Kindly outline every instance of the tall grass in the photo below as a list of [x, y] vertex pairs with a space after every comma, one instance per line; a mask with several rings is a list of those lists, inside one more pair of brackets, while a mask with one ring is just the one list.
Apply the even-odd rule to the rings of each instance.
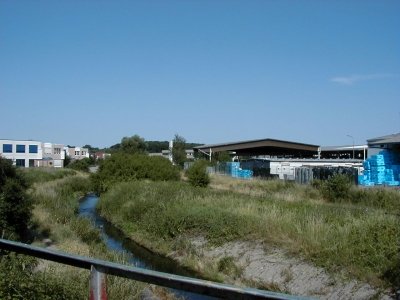
[[18, 169], [23, 175], [29, 184], [31, 185], [35, 183], [42, 183], [74, 175], [76, 174], [76, 171], [69, 169], [46, 168], [27, 168], [29, 169], [21, 168], [23, 169]]
[[[212, 243], [217, 244], [239, 239], [255, 239], [284, 248], [293, 253], [297, 253], [321, 266], [329, 268], [344, 268], [360, 278], [368, 280], [372, 283], [395, 283], [400, 275], [396, 268], [400, 261], [398, 254], [400, 235], [400, 222], [398, 216], [385, 209], [347, 203], [327, 203], [318, 199], [318, 191], [281, 182], [255, 183], [246, 186], [247, 192], [241, 193], [229, 191], [194, 188], [185, 183], [169, 182], [142, 182], [122, 183], [116, 186], [101, 197], [99, 208], [101, 214], [118, 226], [129, 236], [156, 248], [161, 248], [165, 251], [171, 250], [176, 239], [182, 235], [203, 235]], [[233, 190], [243, 182], [238, 181]], [[264, 183], [268, 190], [263, 192]], [[295, 197], [298, 190], [299, 197]]]
[[[80, 174], [44, 183], [36, 184], [32, 192], [36, 205], [33, 213], [39, 234], [44, 237], [50, 237], [54, 242], [57, 249], [68, 253], [93, 257], [120, 263], [126, 263], [126, 259], [124, 256], [108, 250], [102, 241], [98, 230], [94, 228], [89, 220], [77, 216], [78, 203], [78, 199], [90, 190], [91, 184], [88, 176]], [[71, 286], [73, 291], [74, 299], [83, 299], [88, 297], [88, 293], [89, 271], [55, 263], [46, 263], [37, 276], [43, 276], [52, 280], [61, 286]], [[107, 289], [109, 299], [137, 299], [146, 285], [130, 280], [112, 276], [107, 276]]]

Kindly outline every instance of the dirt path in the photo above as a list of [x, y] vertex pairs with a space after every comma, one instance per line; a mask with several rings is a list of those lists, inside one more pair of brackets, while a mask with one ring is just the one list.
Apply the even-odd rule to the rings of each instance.
[[368, 284], [353, 280], [345, 280], [339, 276], [333, 276], [329, 274], [323, 269], [312, 265], [299, 259], [289, 257], [284, 251], [274, 248], [267, 248], [260, 242], [233, 242], [225, 244], [219, 247], [210, 247], [204, 238], [189, 239], [198, 257], [207, 261], [217, 263], [224, 257], [231, 257], [238, 268], [242, 271], [239, 281], [244, 282], [248, 281], [255, 282], [262, 286], [268, 287], [272, 287], [285, 293], [302, 296], [308, 296], [319, 299], [382, 299], [387, 300], [396, 298], [387, 291], [383, 292], [374, 288]]

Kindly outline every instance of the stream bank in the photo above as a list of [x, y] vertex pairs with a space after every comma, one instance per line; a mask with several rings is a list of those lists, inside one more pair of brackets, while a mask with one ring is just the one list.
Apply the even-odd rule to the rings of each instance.
[[[201, 278], [200, 273], [181, 267], [174, 259], [156, 254], [125, 237], [121, 231], [110, 223], [96, 212], [96, 206], [99, 199], [95, 194], [88, 194], [87, 196], [80, 200], [78, 212], [79, 216], [87, 218], [91, 220], [96, 228], [100, 231], [101, 237], [106, 245], [109, 249], [117, 252], [121, 252], [125, 254], [129, 263], [136, 267], [164, 272], [183, 276]], [[190, 300], [211, 300], [216, 298], [183, 291], [173, 290], [169, 290], [178, 297]]]
[[[182, 244], [177, 250], [167, 253], [162, 253], [157, 257], [167, 256], [168, 265], [184, 265], [199, 272], [196, 274], [204, 274], [209, 278], [218, 274], [220, 281], [241, 286], [248, 286], [302, 296], [309, 296], [321, 299], [394, 299], [394, 295], [387, 291], [376, 289], [370, 285], [356, 280], [347, 279], [345, 274], [332, 275], [324, 270], [298, 258], [294, 258], [288, 253], [283, 250], [266, 245], [261, 241], [235, 241], [216, 246], [209, 243], [204, 237], [182, 236], [177, 238]], [[155, 254], [133, 242], [140, 251]], [[95, 213], [104, 224], [110, 224]], [[141, 237], [140, 242], [146, 245], [145, 237]], [[117, 230], [119, 236], [126, 237], [123, 233]], [[127, 242], [127, 238], [122, 239]]]

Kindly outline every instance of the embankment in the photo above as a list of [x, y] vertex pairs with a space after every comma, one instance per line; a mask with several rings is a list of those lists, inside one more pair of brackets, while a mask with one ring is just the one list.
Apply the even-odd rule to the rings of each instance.
[[[191, 187], [183, 182], [155, 182], [137, 181], [117, 185], [101, 196], [99, 210], [101, 214], [124, 232], [128, 237], [161, 254], [172, 256], [186, 266], [202, 272], [209, 278], [288, 292], [293, 294], [317, 296], [321, 298], [342, 297], [364, 298], [379, 295], [381, 290], [395, 286], [399, 275], [395, 268], [399, 264], [398, 245], [400, 238], [400, 222], [397, 216], [384, 208], [348, 203], [328, 203], [320, 200], [317, 192], [300, 190], [294, 185], [275, 185], [266, 193], [255, 193], [251, 186], [246, 193]], [[298, 278], [317, 283], [306, 289], [300, 287], [308, 286]], [[267, 264], [268, 260], [284, 267], [277, 268]], [[263, 268], [277, 270], [272, 273], [262, 272]]]

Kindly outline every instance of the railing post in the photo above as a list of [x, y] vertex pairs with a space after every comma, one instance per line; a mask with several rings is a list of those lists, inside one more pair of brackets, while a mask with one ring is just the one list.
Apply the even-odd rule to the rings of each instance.
[[106, 275], [102, 272], [92, 265], [91, 267], [90, 278], [90, 283], [89, 290], [90, 288], [89, 300], [107, 300], [106, 283]]

